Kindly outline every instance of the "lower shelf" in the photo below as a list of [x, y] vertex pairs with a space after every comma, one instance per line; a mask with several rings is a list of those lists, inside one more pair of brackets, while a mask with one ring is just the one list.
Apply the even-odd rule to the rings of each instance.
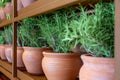
[[[30, 74], [25, 71], [22, 71], [18, 69], [17, 72], [17, 79], [20, 80], [18, 79], [23, 80], [47, 80], [45, 76], [46, 75], [35, 76]], [[0, 60], [0, 71], [10, 79], [12, 80], [12, 65], [6, 61]]]

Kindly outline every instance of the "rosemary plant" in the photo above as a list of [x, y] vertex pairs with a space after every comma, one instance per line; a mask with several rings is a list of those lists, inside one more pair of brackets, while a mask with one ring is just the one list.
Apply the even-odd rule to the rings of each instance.
[[3, 31], [1, 29], [0, 34], [0, 44], [3, 44], [5, 42], [4, 39], [3, 34], [2, 36]]
[[37, 22], [35, 17], [31, 17], [33, 18], [28, 18], [24, 19], [20, 22], [20, 26], [18, 30], [18, 39], [21, 39], [22, 45], [23, 46], [36, 47], [41, 47], [45, 45], [44, 41], [41, 37], [40, 31], [37, 26], [36, 23], [37, 25], [36, 21]]
[[67, 41], [65, 41], [63, 40], [65, 36], [64, 37], [65, 33], [65, 26], [63, 26], [67, 23], [69, 23], [69, 22], [72, 18], [73, 15], [69, 14], [69, 12], [67, 10], [63, 11], [61, 10], [59, 10], [52, 13], [48, 14], [47, 14], [40, 16], [39, 15], [38, 26], [40, 27], [42, 35], [43, 36], [45, 40], [47, 40], [48, 45], [56, 52], [69, 52], [71, 44], [70, 46], [70, 43]]
[[91, 54], [94, 56], [103, 57], [113, 57], [114, 55], [114, 50], [113, 52], [114, 46], [113, 47], [114, 43], [114, 6], [113, 2], [108, 3], [104, 2], [102, 3], [98, 3], [96, 4], [94, 9], [94, 13], [90, 14], [88, 14], [86, 13], [86, 9], [82, 8], [81, 9], [80, 19], [78, 20], [79, 24], [79, 29], [77, 29], [79, 33], [81, 38], [80, 37], [80, 41], [85, 49]]
[[0, 0], [0, 6], [5, 6], [6, 2], [11, 2], [11, 0]]
[[12, 26], [10, 25], [5, 27], [4, 26], [4, 30], [2, 34], [2, 35], [4, 38], [6, 44], [12, 44]]

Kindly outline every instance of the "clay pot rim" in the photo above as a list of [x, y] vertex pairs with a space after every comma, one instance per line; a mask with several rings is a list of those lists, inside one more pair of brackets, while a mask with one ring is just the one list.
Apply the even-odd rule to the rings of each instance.
[[19, 46], [17, 46], [17, 49], [23, 49], [23, 47]]
[[52, 49], [49, 47], [34, 47], [24, 46], [23, 49], [27, 50], [31, 49], [30, 50], [34, 49], [35, 50], [39, 50], [48, 49]]
[[71, 53], [73, 52], [69, 53], [63, 53], [50, 51], [43, 51], [43, 54], [47, 54], [50, 55], [48, 54], [53, 55], [80, 55], [80, 53]]
[[109, 62], [114, 63], [115, 62], [115, 58], [102, 57], [96, 57], [89, 54], [82, 54], [81, 57], [83, 61], [85, 60], [90, 62], [97, 61], [95, 62], [100, 61], [104, 63], [105, 62]]

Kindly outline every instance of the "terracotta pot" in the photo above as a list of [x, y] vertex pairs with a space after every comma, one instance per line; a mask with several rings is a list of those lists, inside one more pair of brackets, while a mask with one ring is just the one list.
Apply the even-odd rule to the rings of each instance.
[[17, 9], [18, 11], [23, 8], [23, 6], [21, 0], [17, 0]]
[[82, 55], [81, 57], [83, 61], [83, 65], [80, 70], [79, 76], [80, 80], [114, 80], [115, 68], [115, 62], [114, 58], [105, 58], [97, 57], [93, 57], [87, 54]]
[[12, 62], [11, 56], [12, 46], [7, 46], [5, 49], [5, 55], [9, 63], [13, 63]]
[[3, 7], [0, 7], [0, 20], [5, 19], [5, 13]]
[[11, 18], [12, 12], [12, 6], [11, 2], [7, 2], [4, 9], [6, 16], [9, 15], [10, 15]]
[[[17, 47], [17, 68], [21, 69], [24, 68], [24, 65], [22, 57], [24, 50], [22, 47]], [[13, 60], [12, 53], [11, 55], [11, 56]]]
[[80, 67], [82, 66], [80, 60], [80, 54], [76, 53], [71, 53], [73, 54], [69, 53], [57, 53], [47, 52], [43, 52], [44, 57], [42, 61], [42, 64], [43, 70], [48, 80], [74, 80], [76, 79], [79, 72]]
[[1, 57], [1, 53], [3, 52], [1, 47], [5, 45], [4, 44], [0, 44], [0, 59]]
[[0, 55], [2, 60], [7, 60], [7, 59], [5, 55], [5, 45], [1, 45], [3, 46], [0, 46], [1, 51], [0, 49]]
[[28, 72], [32, 74], [37, 75], [43, 74], [42, 65], [41, 64], [43, 57], [43, 56], [42, 52], [47, 50], [51, 50], [51, 48], [42, 48], [28, 47], [24, 47], [23, 60], [23, 61]]
[[21, 0], [22, 3], [24, 7], [28, 6], [29, 5], [35, 1], [37, 0]]

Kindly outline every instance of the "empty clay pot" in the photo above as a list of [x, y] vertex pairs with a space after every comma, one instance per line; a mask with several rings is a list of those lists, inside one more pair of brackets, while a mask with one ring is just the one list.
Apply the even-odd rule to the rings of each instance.
[[24, 63], [27, 70], [30, 74], [37, 75], [43, 74], [42, 66], [41, 63], [42, 62], [43, 56], [42, 52], [47, 50], [51, 50], [51, 48], [46, 48], [48, 47], [44, 48], [40, 48], [30, 47], [24, 47], [23, 60]]
[[42, 64], [43, 70], [48, 80], [76, 80], [77, 76], [78, 76], [79, 70], [82, 65], [80, 59], [80, 54], [76, 53], [59, 53], [47, 52], [43, 52], [44, 57], [42, 61]]

